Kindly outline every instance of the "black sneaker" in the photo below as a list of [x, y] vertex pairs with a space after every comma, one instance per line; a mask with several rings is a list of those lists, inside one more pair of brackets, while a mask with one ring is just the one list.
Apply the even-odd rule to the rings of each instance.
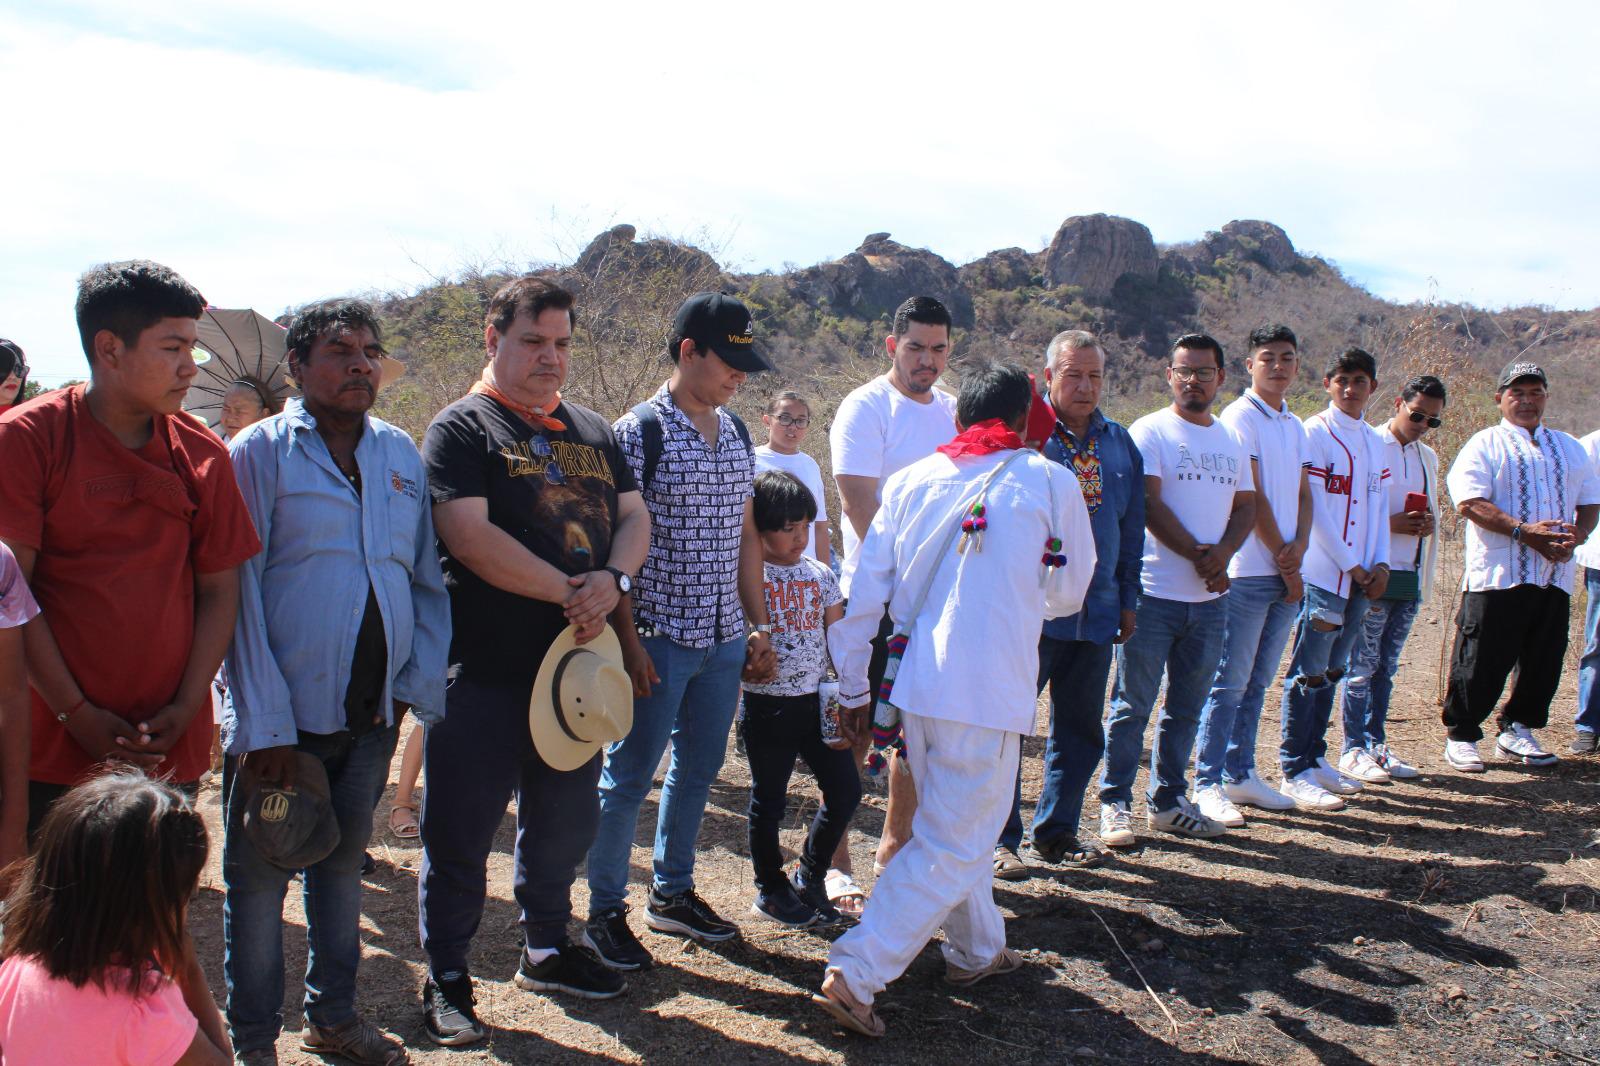
[[649, 893], [645, 919], [646, 925], [655, 931], [683, 935], [702, 942], [719, 942], [731, 939], [738, 935], [738, 927], [722, 919], [692, 890], [670, 897], [662, 897], [653, 887]]
[[625, 907], [616, 907], [588, 919], [582, 937], [582, 944], [594, 953], [607, 967], [622, 971], [637, 971], [650, 968], [654, 959], [633, 934], [627, 923]]
[[520, 954], [520, 963], [514, 978], [515, 985], [526, 991], [559, 993], [597, 1000], [614, 998], [626, 991], [626, 982], [619, 973], [608, 967], [590, 950], [565, 942], [539, 964], [532, 963], [525, 949]]
[[477, 1042], [487, 1037], [487, 1029], [478, 1019], [473, 1008], [475, 1003], [470, 976], [463, 972], [456, 972], [435, 980], [431, 973], [425, 982], [422, 994], [426, 1032], [435, 1043], [445, 1046], [460, 1046]]
[[759, 893], [751, 909], [753, 915], [792, 928], [805, 928], [817, 923], [821, 917], [815, 909], [807, 904], [792, 889], [773, 893]]
[[837, 924], [852, 920], [839, 912], [827, 895], [825, 881], [809, 881], [803, 871], [797, 868], [791, 880], [795, 892], [801, 901], [815, 911], [821, 924]]

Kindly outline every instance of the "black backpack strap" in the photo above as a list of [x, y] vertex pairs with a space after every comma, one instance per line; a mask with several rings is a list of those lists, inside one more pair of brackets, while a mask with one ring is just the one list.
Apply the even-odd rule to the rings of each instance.
[[643, 464], [639, 488], [642, 493], [647, 490], [664, 449], [664, 430], [658, 413], [650, 402], [646, 401], [638, 404], [631, 410], [639, 422], [643, 455]]
[[742, 419], [732, 411], [725, 408], [726, 412], [731, 420], [746, 450], [753, 455], [754, 447], [750, 432]]

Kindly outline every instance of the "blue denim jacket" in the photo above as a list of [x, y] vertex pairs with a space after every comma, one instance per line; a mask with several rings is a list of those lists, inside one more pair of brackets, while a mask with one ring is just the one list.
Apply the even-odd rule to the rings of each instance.
[[431, 502], [421, 458], [412, 439], [400, 430], [370, 416], [355, 453], [363, 490], [360, 496], [336, 464], [300, 400], [291, 398], [283, 412], [247, 428], [229, 445], [236, 478], [264, 548], [241, 568], [239, 616], [226, 662], [230, 697], [224, 704], [222, 726], [225, 749], [234, 754], [296, 742], [299, 730], [327, 735], [345, 729], [344, 699], [369, 584], [375, 593], [388, 642], [388, 678], [382, 704], [393, 725], [393, 699], [410, 704], [421, 721], [442, 719], [450, 630], [449, 609], [431, 517]]
[[1143, 550], [1145, 510], [1142, 457], [1126, 428], [1094, 410], [1082, 441], [1076, 440], [1060, 423], [1043, 450], [1044, 456], [1072, 468], [1074, 455], [1097, 440], [1102, 474], [1102, 504], [1089, 515], [1098, 558], [1082, 611], [1070, 617], [1045, 621], [1042, 635], [1059, 640], [1076, 640], [1102, 644], [1111, 642], [1118, 633], [1121, 611], [1135, 609], [1140, 589]]

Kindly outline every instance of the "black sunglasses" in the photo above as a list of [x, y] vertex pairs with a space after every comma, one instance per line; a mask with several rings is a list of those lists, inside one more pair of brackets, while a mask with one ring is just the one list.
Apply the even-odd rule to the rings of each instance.
[[1428, 416], [1422, 412], [1413, 410], [1408, 410], [1409, 420], [1414, 423], [1426, 422], [1428, 428], [1438, 428], [1442, 423], [1442, 419], [1438, 417]]

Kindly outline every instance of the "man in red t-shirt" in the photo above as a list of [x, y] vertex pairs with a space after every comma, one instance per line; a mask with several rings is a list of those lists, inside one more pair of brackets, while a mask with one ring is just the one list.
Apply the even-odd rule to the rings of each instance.
[[24, 637], [32, 695], [29, 819], [30, 836], [53, 801], [107, 759], [128, 761], [184, 785], [196, 782], [209, 763], [210, 685], [232, 636], [238, 604], [237, 567], [261, 548], [222, 445], [204, 426], [180, 413], [182, 400], [197, 371], [191, 354], [205, 300], [195, 288], [169, 268], [145, 260], [96, 266], [80, 279], [75, 316], [90, 367], [89, 384], [52, 392], [0, 415], [0, 538], [12, 549], [43, 611]]

